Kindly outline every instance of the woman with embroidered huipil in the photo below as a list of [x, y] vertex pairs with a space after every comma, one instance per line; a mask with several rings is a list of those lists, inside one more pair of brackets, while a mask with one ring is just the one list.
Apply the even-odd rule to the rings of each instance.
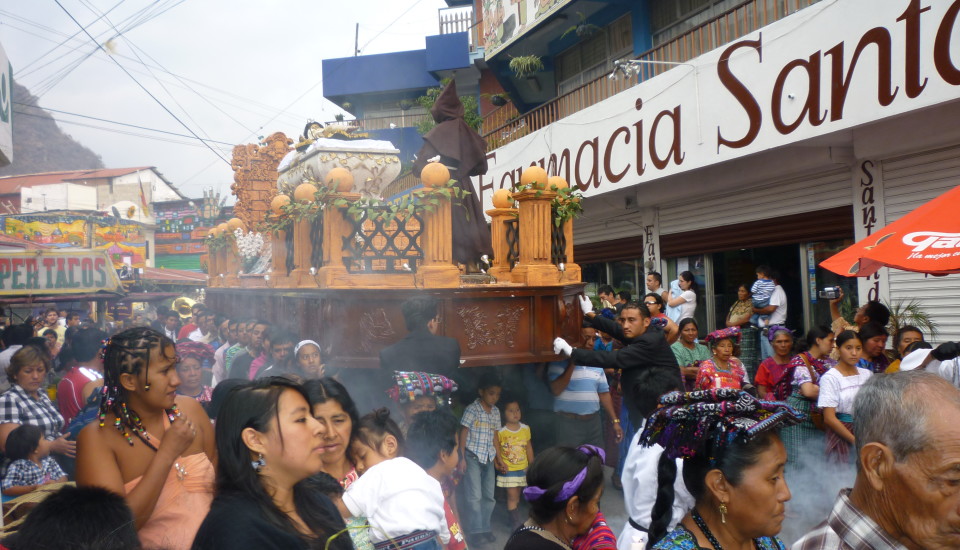
[[[658, 490], [650, 525], [648, 548], [659, 550], [735, 549], [782, 550], [786, 547], [777, 537], [785, 517], [785, 504], [792, 496], [783, 475], [787, 460], [783, 444], [777, 434], [778, 428], [800, 421], [803, 415], [783, 403], [758, 400], [744, 391], [732, 389], [714, 389], [687, 393], [675, 392], [664, 395], [660, 400], [661, 406], [648, 420], [639, 440], [642, 445], [659, 445], [663, 447], [662, 468], [658, 469]], [[696, 504], [672, 532], [666, 533], [666, 526], [672, 522], [677, 457], [683, 459], [682, 480]]]

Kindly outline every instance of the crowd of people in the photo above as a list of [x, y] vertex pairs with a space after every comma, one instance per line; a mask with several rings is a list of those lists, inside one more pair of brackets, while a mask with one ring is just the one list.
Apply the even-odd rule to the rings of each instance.
[[[187, 319], [169, 310], [112, 334], [55, 310], [4, 331], [1, 358], [10, 385], [0, 396], [0, 479], [5, 500], [44, 491], [42, 502], [0, 544], [0, 548], [204, 549], [438, 549], [493, 548], [496, 520], [510, 532], [504, 549], [785, 549], [780, 533], [797, 548], [960, 548], [955, 529], [960, 392], [955, 383], [960, 346], [948, 342], [933, 349], [917, 327], [898, 327], [892, 360], [885, 350], [889, 312], [876, 301], [861, 306], [850, 324], [836, 312], [834, 322], [797, 337], [774, 311], [782, 306], [768, 268], [760, 267], [756, 284], [744, 284], [724, 327], [702, 337], [694, 316], [697, 288], [692, 274], [684, 272], [664, 290], [660, 274], [651, 273], [640, 301], [602, 286], [597, 301], [580, 297], [584, 328], [581, 341], [554, 340], [555, 352], [565, 360], [537, 366], [460, 369], [458, 341], [440, 335], [437, 300], [420, 296], [402, 304], [408, 335], [380, 352], [381, 370], [362, 372], [325, 366], [322, 344], [262, 319], [226, 317], [196, 304]], [[623, 495], [627, 521], [612, 525], [599, 506], [608, 475]], [[752, 373], [740, 358], [751, 353], [763, 358]]]

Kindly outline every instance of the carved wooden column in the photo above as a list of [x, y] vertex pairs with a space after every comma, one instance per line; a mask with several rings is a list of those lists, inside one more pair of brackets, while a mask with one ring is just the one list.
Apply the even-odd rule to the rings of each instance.
[[564, 283], [576, 282], [580, 282], [582, 277], [582, 272], [581, 268], [574, 260], [573, 220], [569, 219], [564, 222], [562, 227], [565, 241], [565, 251], [566, 261], [562, 279]]
[[422, 214], [423, 224], [423, 230], [421, 236], [421, 246], [424, 257], [422, 265], [417, 270], [416, 279], [418, 286], [426, 288], [455, 288], [460, 286], [460, 272], [452, 257], [452, 221], [451, 202], [448, 197], [437, 192], [432, 191], [439, 204], [434, 211], [427, 211]]
[[552, 229], [553, 219], [551, 203], [556, 196], [555, 192], [547, 190], [528, 189], [512, 195], [519, 204], [519, 262], [511, 272], [511, 281], [533, 286], [560, 284], [560, 272], [552, 262], [551, 253]]
[[284, 288], [292, 286], [290, 282], [289, 275], [287, 271], [287, 256], [291, 251], [287, 251], [286, 240], [287, 231], [283, 230], [279, 230], [271, 233], [271, 245], [272, 251], [270, 280], [267, 285], [274, 288]]
[[236, 242], [232, 241], [230, 246], [221, 250], [224, 259], [223, 264], [224, 281], [223, 283], [225, 287], [240, 288], [239, 276], [240, 264], [239, 257], [239, 253]]
[[208, 287], [216, 287], [220, 286], [220, 282], [219, 275], [220, 271], [218, 265], [218, 253], [212, 250], [207, 245], [207, 261]]
[[518, 213], [517, 208], [495, 208], [485, 211], [491, 218], [491, 234], [493, 254], [492, 266], [488, 271], [489, 275], [496, 277], [498, 281], [510, 281], [509, 245], [507, 241], [506, 223], [517, 219]]
[[[346, 210], [328, 205], [323, 210], [323, 265], [318, 271], [317, 282], [321, 288], [325, 288], [341, 286], [350, 286], [349, 275], [343, 262], [343, 239], [351, 235], [352, 231], [352, 225], [346, 218]], [[361, 195], [357, 193], [337, 193], [331, 195], [331, 202], [340, 198], [352, 203], [360, 199]]]
[[290, 272], [289, 277], [290, 285], [294, 287], [315, 287], [316, 285], [312, 274], [310, 272], [311, 264], [312, 243], [310, 239], [311, 222], [307, 220], [302, 220], [294, 223], [293, 230], [294, 234], [293, 241], [294, 270]]

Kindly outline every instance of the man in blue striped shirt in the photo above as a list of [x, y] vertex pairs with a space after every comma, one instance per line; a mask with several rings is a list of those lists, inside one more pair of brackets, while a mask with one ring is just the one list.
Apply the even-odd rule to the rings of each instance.
[[617, 442], [621, 440], [623, 435], [619, 419], [613, 408], [609, 387], [603, 369], [597, 367], [575, 366], [572, 361], [559, 361], [550, 363], [548, 374], [551, 390], [556, 397], [554, 401], [554, 410], [557, 414], [556, 423], [557, 445], [576, 446], [584, 444], [591, 444], [603, 447], [603, 436], [601, 418], [599, 412], [601, 407], [612, 420]]

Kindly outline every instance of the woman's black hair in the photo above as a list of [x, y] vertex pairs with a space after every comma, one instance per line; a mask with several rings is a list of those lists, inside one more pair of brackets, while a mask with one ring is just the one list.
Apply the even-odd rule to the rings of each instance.
[[433, 411], [425, 411], [415, 414], [407, 430], [405, 456], [425, 470], [434, 466], [440, 459], [440, 452], [452, 453], [457, 445], [457, 437], [459, 429], [459, 420], [447, 409], [438, 409]]
[[[719, 447], [715, 445], [716, 439], [708, 438], [702, 448], [691, 458], [684, 460], [682, 476], [686, 487], [699, 507], [703, 504], [702, 500], [707, 494], [705, 479], [708, 472], [718, 468], [733, 486], [738, 486], [742, 481], [744, 471], [758, 462], [759, 456], [771, 446], [777, 438], [776, 431], [768, 431], [745, 443], [737, 442]], [[658, 486], [657, 497], [652, 510], [648, 534], [649, 540], [647, 548], [651, 550], [667, 533], [667, 529], [672, 519], [672, 509], [674, 498], [674, 485], [677, 471], [676, 460], [668, 457], [667, 453], [662, 453], [658, 463]]]
[[678, 324], [678, 332], [682, 332], [687, 325], [692, 324], [699, 330], [698, 324], [695, 319], [691, 317], [687, 317], [680, 320]]
[[307, 381], [303, 384], [303, 388], [308, 397], [308, 401], [312, 410], [316, 405], [325, 403], [330, 400], [336, 401], [347, 414], [351, 420], [351, 441], [356, 435], [359, 424], [359, 417], [357, 408], [355, 403], [344, 386], [339, 382], [329, 377], [325, 377], [318, 379], [312, 379]]
[[797, 353], [800, 353], [808, 351], [817, 345], [817, 340], [826, 338], [834, 332], [828, 326], [820, 325], [810, 329], [803, 340], [799, 340], [797, 344]]
[[691, 285], [689, 290], [693, 291], [695, 294], [699, 294], [699, 288], [698, 284], [694, 275], [691, 271], [684, 271], [679, 274], [679, 278], [681, 278], [687, 281], [690, 281]]
[[862, 343], [862, 339], [860, 335], [856, 331], [850, 330], [845, 330], [836, 336], [835, 344], [838, 349], [844, 345], [848, 340], [856, 339]]
[[889, 322], [890, 316], [890, 312], [888, 308], [880, 302], [875, 299], [864, 304], [864, 309], [863, 313], [870, 319], [870, 323], [874, 323], [884, 328]]
[[[282, 446], [283, 435], [279, 425], [279, 402], [284, 392], [295, 392], [309, 402], [305, 389], [289, 379], [281, 377], [268, 377], [237, 386], [230, 390], [221, 408], [215, 427], [215, 438], [218, 455], [218, 466], [216, 474], [216, 492], [218, 496], [231, 494], [240, 495], [257, 503], [265, 519], [276, 528], [301, 537], [299, 531], [288, 515], [278, 508], [265, 488], [258, 471], [251, 466], [252, 452], [244, 442], [241, 433], [248, 428], [264, 433], [276, 428]], [[302, 480], [294, 486], [294, 505], [297, 513], [319, 540], [324, 541], [341, 529], [316, 505], [316, 494], [307, 480]], [[346, 548], [350, 538], [337, 537], [332, 544], [331, 548]]]
[[579, 497], [580, 502], [584, 505], [594, 497], [603, 485], [603, 466], [600, 457], [596, 455], [588, 455], [574, 448], [560, 446], [550, 448], [537, 455], [527, 472], [527, 485], [547, 490], [542, 496], [530, 502], [530, 517], [540, 525], [550, 522], [565, 510], [569, 499], [559, 502], [553, 500], [561, 491], [565, 483], [573, 479], [586, 467], [587, 471], [585, 478], [573, 496]]
[[386, 436], [391, 435], [395, 438], [398, 444], [398, 455], [402, 455], [404, 447], [404, 438], [401, 429], [391, 417], [389, 409], [385, 408], [380, 408], [361, 417], [355, 431], [356, 436], [354, 440], [359, 442], [374, 450], [378, 451]]
[[17, 531], [3, 539], [2, 544], [11, 550], [30, 550], [47, 549], [70, 550], [140, 550], [142, 547], [138, 537], [132, 512], [121, 495], [100, 487], [83, 487], [65, 486], [38, 504], [31, 511]]
[[866, 342], [872, 338], [879, 336], [889, 336], [887, 330], [882, 326], [876, 323], [870, 322], [860, 327], [859, 332], [859, 336], [862, 343]]
[[744, 288], [748, 293], [748, 294], [752, 296], [752, 284], [745, 282], [743, 282], [738, 285], [737, 289]]
[[4, 453], [7, 459], [14, 460], [27, 459], [38, 447], [43, 434], [42, 430], [37, 426], [30, 424], [22, 424], [8, 434]]
[[911, 325], [906, 325], [896, 330], [893, 341], [893, 348], [895, 352], [898, 352], [901, 340], [903, 334], [907, 332], [915, 332], [921, 334], [921, 340], [925, 339], [923, 331], [919, 328], [915, 326]]
[[119, 381], [122, 374], [131, 374], [138, 378], [143, 373], [144, 391], [149, 391], [148, 379], [150, 354], [152, 349], [159, 348], [162, 354], [169, 347], [174, 355], [167, 358], [175, 358], [175, 343], [163, 334], [149, 327], [136, 327], [120, 332], [110, 338], [103, 352], [104, 393], [99, 410], [101, 418], [109, 412], [120, 420], [120, 424], [115, 425], [117, 430], [127, 438], [131, 431], [140, 438], [147, 446], [155, 449], [154, 445], [142, 434], [137, 421], [138, 415], [127, 403], [127, 391]]

